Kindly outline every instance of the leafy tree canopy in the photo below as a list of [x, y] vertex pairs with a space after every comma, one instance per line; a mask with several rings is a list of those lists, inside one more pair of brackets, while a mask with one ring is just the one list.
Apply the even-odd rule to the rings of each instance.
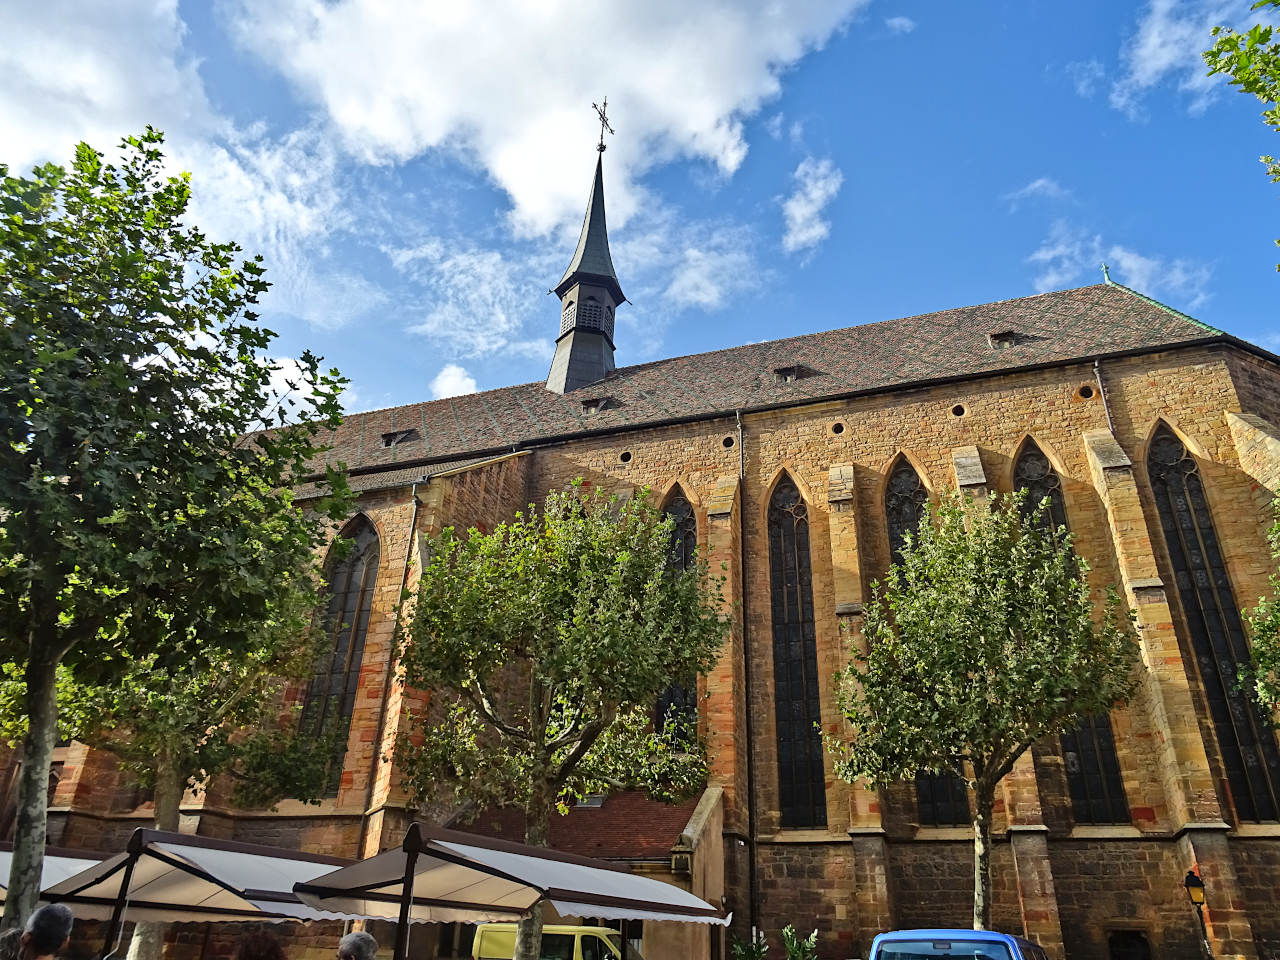
[[[504, 805], [524, 810], [527, 842], [545, 845], [551, 812], [589, 794], [637, 786], [666, 801], [692, 795], [706, 780], [703, 746], [676, 716], [654, 729], [655, 699], [672, 681], [710, 670], [728, 628], [721, 614], [720, 580], [711, 579], [705, 559], [687, 571], [672, 568], [672, 520], [657, 509], [646, 489], [629, 499], [586, 493], [580, 483], [486, 534], [474, 529], [461, 538], [450, 527], [430, 541], [401, 655], [406, 684], [431, 692], [431, 706], [397, 745], [401, 763], [418, 802], [438, 800], [472, 809]], [[541, 912], [520, 923], [516, 957], [528, 960], [539, 955]]]
[[995, 787], [1033, 741], [1069, 728], [1085, 716], [1105, 712], [1126, 699], [1133, 688], [1137, 641], [1115, 592], [1108, 592], [1101, 619], [1086, 578], [1088, 566], [1072, 549], [1070, 534], [1046, 528], [1043, 504], [1030, 512], [1021, 508], [1025, 493], [975, 500], [951, 491], [929, 513], [865, 610], [866, 652], [855, 652], [847, 671], [838, 677], [840, 709], [850, 723], [849, 741], [829, 739], [841, 778], [876, 785], [911, 777], [922, 770], [953, 773], [966, 781], [976, 797], [975, 853], [980, 855], [975, 893], [975, 925], [989, 922], [989, 869], [985, 861]]
[[[1273, 571], [1269, 579], [1271, 596], [1262, 598], [1257, 606], [1246, 614], [1252, 637], [1251, 652], [1251, 664], [1242, 679], [1250, 686], [1257, 701], [1266, 711], [1280, 710], [1280, 601], [1280, 571]], [[1280, 561], [1280, 501], [1277, 501], [1277, 520], [1271, 528], [1268, 535], [1274, 560]]]
[[138, 668], [166, 670], [238, 656], [253, 647], [256, 626], [281, 614], [283, 599], [261, 559], [272, 549], [295, 559], [318, 542], [326, 516], [342, 513], [346, 484], [339, 472], [328, 470], [327, 485], [342, 495], [316, 501], [312, 518], [303, 517], [289, 490], [322, 454], [322, 431], [339, 423], [342, 378], [309, 353], [301, 355], [287, 397], [273, 396], [272, 385], [285, 371], [267, 352], [275, 334], [260, 323], [253, 309], [267, 286], [259, 258], [241, 259], [237, 245], [213, 242], [186, 220], [190, 177], [164, 175], [160, 133], [150, 130], [125, 140], [118, 166], [82, 143], [70, 167], [46, 164], [19, 178], [0, 165], [0, 403], [0, 659], [24, 681], [25, 736], [16, 843], [5, 915], [10, 923], [30, 910], [39, 884], [47, 768], [57, 725], [58, 667], [71, 667], [77, 683], [110, 687]]

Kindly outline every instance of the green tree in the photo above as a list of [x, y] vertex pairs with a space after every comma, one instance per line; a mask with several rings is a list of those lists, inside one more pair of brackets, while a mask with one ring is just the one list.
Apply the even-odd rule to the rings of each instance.
[[[1258, 605], [1245, 615], [1251, 632], [1250, 668], [1242, 677], [1256, 700], [1266, 711], [1273, 712], [1280, 708], [1280, 601], [1280, 569], [1272, 571], [1269, 579], [1271, 596], [1260, 598]], [[1277, 520], [1270, 529], [1268, 535], [1273, 559], [1280, 562], [1280, 499], [1276, 503]]]
[[[279, 589], [261, 576], [262, 550], [318, 546], [327, 511], [339, 512], [348, 488], [338, 472], [328, 470], [325, 483], [340, 493], [303, 521], [289, 489], [322, 451], [319, 432], [339, 423], [342, 378], [303, 353], [286, 396], [272, 395], [271, 384], [285, 372], [266, 352], [275, 335], [259, 323], [253, 308], [267, 286], [259, 259], [241, 260], [235, 244], [212, 242], [186, 221], [190, 177], [162, 174], [161, 134], [149, 128], [143, 136], [124, 140], [119, 166], [81, 143], [69, 168], [47, 163], [22, 179], [0, 164], [0, 529], [0, 657], [22, 681], [25, 720], [15, 842], [3, 923], [13, 926], [31, 911], [40, 887], [48, 770], [58, 727], [58, 670], [69, 670], [76, 684], [111, 688], [144, 662], [157, 671], [213, 660], [217, 644], [233, 660], [255, 642], [249, 619], [267, 622], [282, 612]], [[246, 628], [217, 634], [239, 607]]]
[[[1211, 75], [1222, 74], [1243, 93], [1252, 94], [1266, 106], [1262, 114], [1263, 121], [1271, 130], [1280, 132], [1280, 45], [1274, 38], [1274, 27], [1258, 23], [1243, 33], [1219, 25], [1211, 31], [1215, 41], [1212, 47], [1202, 54]], [[1272, 183], [1280, 183], [1280, 163], [1272, 155], [1264, 155], [1260, 158]], [[1257, 10], [1266, 7], [1280, 7], [1280, 0], [1257, 0], [1250, 9]]]
[[953, 773], [966, 782], [974, 802], [974, 927], [982, 930], [990, 923], [990, 833], [995, 790], [1018, 758], [1034, 742], [1124, 701], [1133, 690], [1137, 645], [1129, 616], [1112, 590], [1099, 620], [1086, 577], [1088, 566], [1073, 550], [1066, 530], [1043, 530], [1038, 510], [1025, 517], [1019, 505], [1026, 493], [978, 500], [950, 492], [906, 542], [900, 562], [891, 567], [882, 593], [878, 583], [865, 618], [866, 652], [854, 652], [848, 670], [838, 676], [838, 702], [851, 727], [848, 741], [829, 739], [841, 778], [873, 785], [911, 777], [921, 770]]
[[[675, 716], [654, 730], [653, 711], [656, 699], [672, 680], [708, 671], [728, 629], [721, 615], [721, 580], [711, 578], [704, 559], [685, 572], [671, 567], [672, 523], [643, 491], [627, 500], [584, 493], [580, 484], [485, 534], [473, 529], [460, 538], [451, 527], [431, 540], [402, 647], [403, 682], [431, 693], [431, 706], [397, 747], [409, 785], [420, 804], [443, 800], [470, 809], [514, 805], [525, 813], [527, 843], [546, 845], [551, 813], [586, 795], [636, 786], [665, 801], [691, 795], [706, 781], [705, 749]], [[543, 920], [540, 907], [519, 925], [517, 960], [537, 960]]]

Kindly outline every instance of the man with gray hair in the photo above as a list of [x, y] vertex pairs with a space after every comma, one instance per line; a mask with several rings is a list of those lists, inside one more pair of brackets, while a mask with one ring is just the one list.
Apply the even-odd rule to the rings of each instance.
[[62, 904], [51, 904], [39, 908], [29, 917], [22, 933], [18, 955], [23, 960], [47, 960], [68, 946], [74, 918], [70, 908]]
[[374, 937], [367, 932], [357, 931], [348, 934], [341, 938], [337, 953], [338, 960], [375, 960], [378, 944]]

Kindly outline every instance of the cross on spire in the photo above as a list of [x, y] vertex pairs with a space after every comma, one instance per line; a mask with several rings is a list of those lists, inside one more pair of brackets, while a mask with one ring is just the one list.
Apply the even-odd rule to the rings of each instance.
[[611, 134], [615, 134], [614, 130], [609, 123], [607, 116], [607, 97], [605, 97], [601, 104], [592, 103], [593, 108], [597, 114], [601, 124], [601, 130], [599, 143], [597, 147], [598, 152], [602, 152], [606, 149], [606, 145], [604, 141], [604, 135], [606, 131]]

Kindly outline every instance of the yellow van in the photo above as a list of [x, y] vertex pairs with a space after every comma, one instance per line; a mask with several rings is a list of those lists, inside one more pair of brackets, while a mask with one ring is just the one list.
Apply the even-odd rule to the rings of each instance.
[[[617, 930], [602, 927], [547, 925], [543, 928], [541, 960], [621, 960], [620, 934]], [[517, 927], [516, 923], [486, 923], [477, 926], [472, 949], [473, 960], [513, 960]], [[634, 947], [628, 946], [628, 960], [645, 960]]]

